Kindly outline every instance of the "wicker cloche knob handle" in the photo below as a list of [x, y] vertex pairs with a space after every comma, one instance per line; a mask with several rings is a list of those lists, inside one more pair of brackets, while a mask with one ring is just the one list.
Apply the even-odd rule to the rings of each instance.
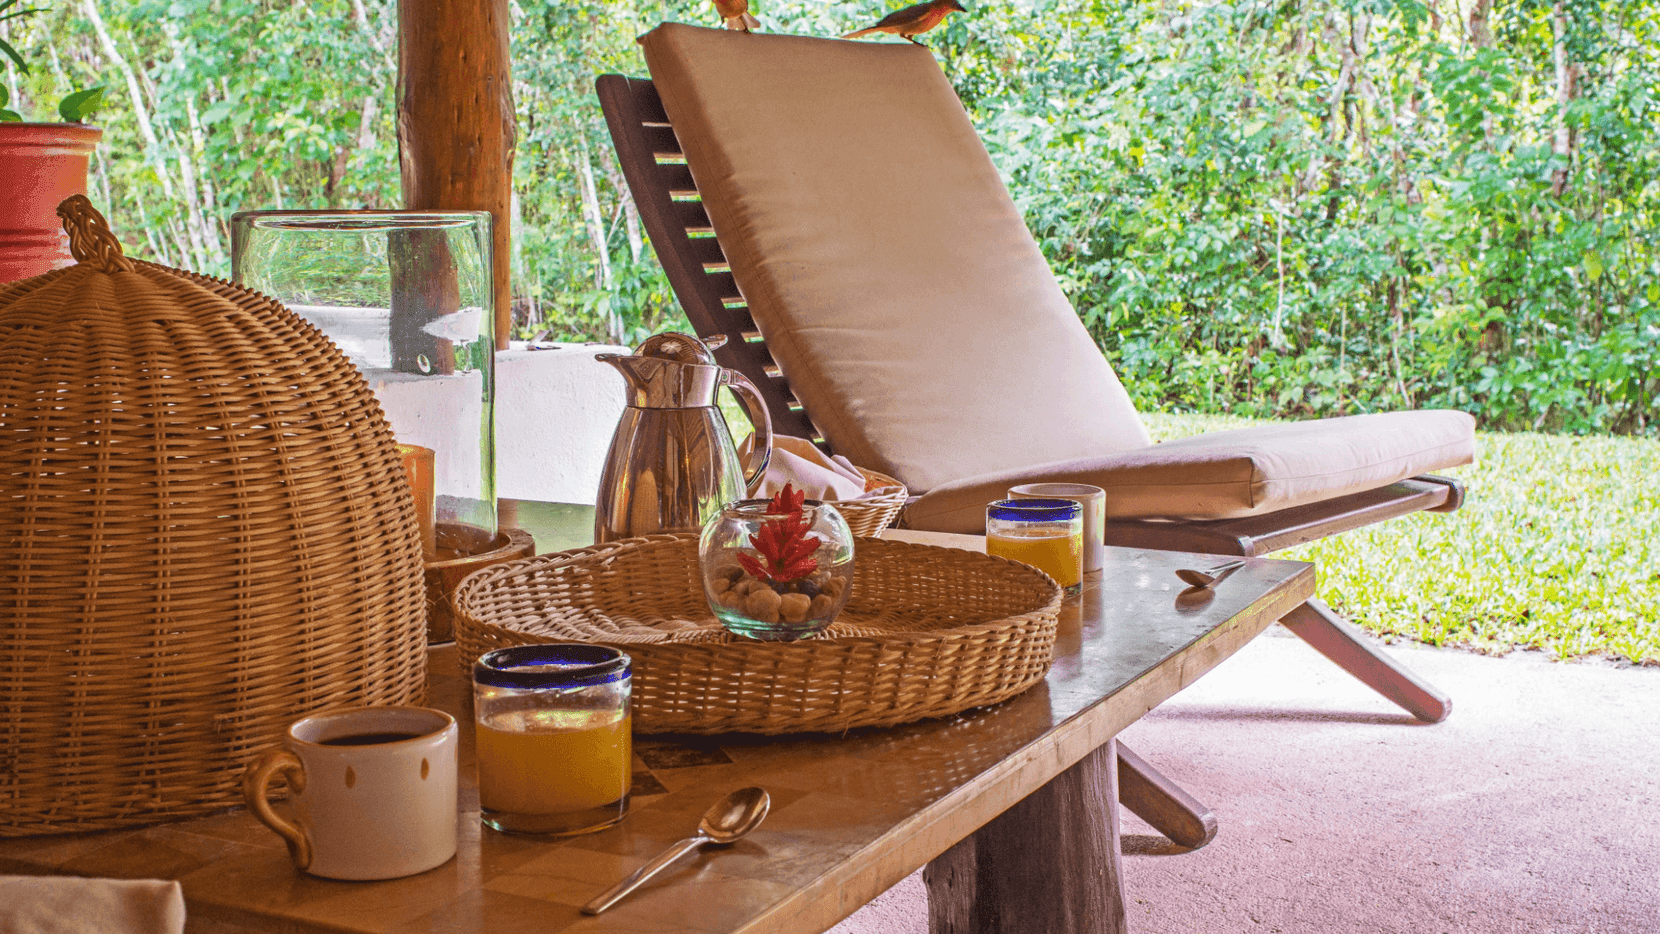
[[71, 252], [76, 262], [95, 265], [107, 273], [130, 272], [135, 268], [133, 261], [125, 257], [119, 241], [109, 228], [106, 220], [84, 195], [76, 194], [62, 201], [56, 210], [70, 239]]

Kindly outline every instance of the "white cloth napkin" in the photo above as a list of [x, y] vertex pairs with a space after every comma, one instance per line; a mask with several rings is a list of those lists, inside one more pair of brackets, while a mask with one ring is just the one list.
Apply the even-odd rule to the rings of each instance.
[[[826, 455], [808, 440], [794, 436], [774, 435], [771, 461], [758, 495], [770, 498], [790, 482], [796, 490], [805, 490], [808, 500], [834, 501], [857, 499], [866, 495], [864, 476], [844, 457]], [[740, 460], [747, 458], [752, 447], [754, 435], [749, 435], [740, 446]]]
[[181, 885], [175, 881], [149, 880], [127, 880], [40, 876], [0, 876], [0, 932], [11, 934], [183, 934], [186, 914]]

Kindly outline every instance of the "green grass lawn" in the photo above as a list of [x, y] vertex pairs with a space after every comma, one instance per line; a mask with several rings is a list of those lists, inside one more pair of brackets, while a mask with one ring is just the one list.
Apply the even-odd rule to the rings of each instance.
[[[1461, 510], [1448, 514], [1417, 514], [1275, 554], [1318, 563], [1321, 596], [1353, 621], [1378, 634], [1499, 654], [1518, 648], [1541, 649], [1564, 659], [1601, 656], [1660, 666], [1660, 440], [1482, 433], [1478, 434], [1478, 464], [1443, 472], [1465, 481], [1469, 498]], [[1225, 417], [1152, 414], [1145, 418], [1155, 438], [1166, 439], [1250, 424]]]

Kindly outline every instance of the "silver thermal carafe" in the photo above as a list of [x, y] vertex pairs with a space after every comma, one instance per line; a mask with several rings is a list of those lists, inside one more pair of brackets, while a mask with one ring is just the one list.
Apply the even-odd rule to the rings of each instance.
[[[613, 365], [627, 381], [628, 403], [612, 440], [600, 482], [595, 517], [595, 543], [660, 532], [698, 530], [726, 504], [750, 496], [763, 481], [771, 454], [770, 413], [756, 388], [743, 374], [718, 366], [708, 346], [694, 338], [669, 331], [647, 339], [632, 355], [600, 354], [595, 358]], [[716, 404], [716, 392], [728, 385], [738, 396], [756, 430], [749, 464], [740, 465], [734, 441]]]

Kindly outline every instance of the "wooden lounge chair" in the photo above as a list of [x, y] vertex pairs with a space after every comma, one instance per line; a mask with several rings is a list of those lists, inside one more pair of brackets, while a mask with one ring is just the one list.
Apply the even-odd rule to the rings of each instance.
[[[904, 480], [915, 494], [903, 521], [912, 528], [965, 532], [983, 528], [984, 504], [1017, 482], [1080, 481], [1108, 489], [1109, 545], [1253, 556], [1415, 511], [1452, 511], [1462, 502], [1459, 484], [1425, 472], [1473, 460], [1473, 419], [1460, 412], [1418, 412], [1319, 420], [1152, 444], [1119, 383], [1057, 285], [948, 82], [928, 52], [916, 46], [735, 33], [667, 23], [641, 38], [654, 81], [606, 74], [596, 84], [625, 176], [672, 286], [699, 335], [730, 338], [715, 356], [759, 386], [772, 412], [773, 431], [811, 438], [856, 462]], [[1437, 723], [1450, 713], [1450, 699], [1379, 652], [1320, 601], [1312, 599], [1281, 621], [1328, 657], [1419, 719]], [[1200, 846], [1215, 833], [1215, 820], [1204, 807], [1120, 746], [1121, 801], [1180, 844]]]

